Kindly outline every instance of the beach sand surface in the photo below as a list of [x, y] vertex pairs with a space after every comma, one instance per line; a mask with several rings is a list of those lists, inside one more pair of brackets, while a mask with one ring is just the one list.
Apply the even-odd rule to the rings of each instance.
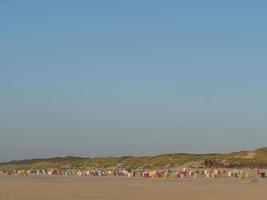
[[213, 179], [199, 178], [195, 179], [191, 178], [181, 180], [177, 179], [150, 179], [138, 178], [116, 177], [68, 177], [46, 176], [16, 177], [18, 176], [0, 176], [0, 200], [226, 200], [267, 200], [267, 179], [250, 180], [252, 179], [239, 180], [234, 178], [223, 178]]

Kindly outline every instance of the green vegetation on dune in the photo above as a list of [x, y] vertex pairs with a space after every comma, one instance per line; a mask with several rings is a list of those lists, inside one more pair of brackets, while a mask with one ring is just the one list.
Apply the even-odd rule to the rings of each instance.
[[259, 167], [267, 167], [267, 148], [262, 148], [255, 151], [245, 151], [237, 152], [226, 154], [165, 154], [156, 156], [144, 157], [114, 157], [86, 158], [67, 156], [69, 157], [60, 157], [45, 159], [33, 159], [29, 160], [13, 161], [6, 163], [0, 163], [0, 170], [8, 170], [31, 169], [47, 169], [51, 168], [64, 169], [141, 169], [159, 169], [174, 168], [185, 164], [189, 166], [193, 163], [198, 163], [198, 166], [207, 167], [252, 167], [250, 168]]

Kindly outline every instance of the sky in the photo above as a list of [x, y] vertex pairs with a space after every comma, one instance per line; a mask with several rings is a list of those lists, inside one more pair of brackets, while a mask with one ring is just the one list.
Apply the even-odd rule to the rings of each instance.
[[267, 56], [267, 2], [262, 0], [255, 1], [243, 0], [116, 0], [74, 0], [0, 0], [0, 161], [72, 155], [77, 156], [90, 156], [154, 155], [165, 153], [184, 152], [191, 153], [228, 152], [267, 146]]

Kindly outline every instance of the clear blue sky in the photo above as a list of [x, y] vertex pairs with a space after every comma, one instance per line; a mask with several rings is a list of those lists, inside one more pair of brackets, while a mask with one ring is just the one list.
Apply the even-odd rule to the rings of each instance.
[[267, 2], [262, 0], [255, 1], [237, 0], [166, 0], [98, 0], [92, 1], [74, 0], [0, 0], [0, 161], [29, 158], [71, 155], [89, 156], [124, 155], [145, 155], [178, 152], [223, 152], [267, 146], [267, 23]]

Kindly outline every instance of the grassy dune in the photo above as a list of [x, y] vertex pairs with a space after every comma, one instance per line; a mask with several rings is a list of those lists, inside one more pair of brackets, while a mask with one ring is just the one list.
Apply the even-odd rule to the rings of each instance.
[[29, 160], [13, 161], [6, 163], [0, 163], [0, 170], [27, 169], [46, 169], [50, 168], [67, 169], [120, 169], [136, 169], [140, 168], [145, 169], [159, 169], [174, 168], [179, 166], [184, 165], [195, 167], [226, 167], [230, 168], [237, 167], [252, 167], [267, 168], [267, 148], [263, 148], [253, 151], [245, 151], [237, 152], [226, 154], [165, 154], [156, 156], [146, 157], [106, 157], [92, 158], [70, 157], [72, 156], [64, 157], [60, 157], [45, 159], [33, 159]]

